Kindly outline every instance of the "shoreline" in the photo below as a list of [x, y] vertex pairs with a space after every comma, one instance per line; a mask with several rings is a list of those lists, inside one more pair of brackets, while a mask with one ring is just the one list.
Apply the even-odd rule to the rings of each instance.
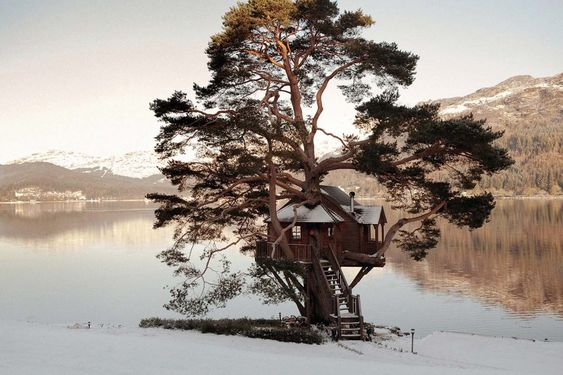
[[[563, 195], [535, 195], [531, 196], [494, 196], [495, 199], [500, 200], [563, 200]], [[369, 198], [361, 197], [355, 197], [356, 200], [361, 201], [381, 201], [387, 199], [384, 197], [367, 197]]]
[[[32, 205], [46, 203], [108, 203], [131, 202], [143, 202], [151, 204], [154, 203], [149, 200], [142, 198], [134, 198], [130, 199], [104, 199], [100, 200], [96, 199], [76, 200], [54, 200], [32, 201], [0, 201], [0, 205], [7, 205], [28, 204]], [[563, 195], [547, 196], [537, 195], [535, 196], [494, 196], [495, 199], [502, 200], [563, 200]], [[367, 198], [361, 197], [355, 197], [359, 201], [380, 201], [386, 199], [383, 197], [371, 197]]]
[[77, 200], [54, 200], [32, 201], [0, 201], [0, 204], [8, 205], [23, 204], [32, 204], [30, 205], [49, 203], [108, 203], [131, 202], [139, 202], [154, 203], [150, 201], [142, 198], [136, 198], [132, 199], [117, 199], [99, 200], [95, 199]]

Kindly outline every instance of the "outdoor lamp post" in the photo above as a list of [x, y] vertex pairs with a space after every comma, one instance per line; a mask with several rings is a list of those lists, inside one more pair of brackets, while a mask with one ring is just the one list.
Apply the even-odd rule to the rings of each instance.
[[411, 328], [411, 353], [415, 354], [414, 353], [414, 337], [415, 329], [413, 328]]

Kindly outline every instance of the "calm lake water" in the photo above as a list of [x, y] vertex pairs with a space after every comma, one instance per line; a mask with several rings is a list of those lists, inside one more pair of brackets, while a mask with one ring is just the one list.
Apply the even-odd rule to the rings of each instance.
[[[441, 244], [423, 262], [414, 262], [396, 249], [390, 250], [386, 267], [372, 271], [355, 289], [361, 296], [365, 320], [379, 324], [396, 325], [405, 330], [415, 328], [419, 336], [438, 330], [470, 332], [482, 334], [563, 341], [563, 200], [503, 200], [498, 203], [491, 221], [484, 227], [471, 233], [443, 224]], [[166, 286], [175, 283], [169, 268], [159, 262], [154, 256], [171, 244], [171, 230], [152, 230], [154, 206], [140, 202], [105, 202], [101, 203], [53, 203], [0, 205], [0, 319], [23, 320], [46, 323], [69, 324], [91, 321], [95, 324], [136, 325], [140, 319], [151, 316], [176, 317], [161, 306], [169, 299]], [[240, 297], [225, 308], [214, 312], [211, 317], [270, 317], [297, 313], [291, 304], [272, 306], [262, 305], [256, 297]], [[233, 253], [233, 267], [245, 268], [253, 259]], [[392, 222], [393, 213], [388, 210], [387, 215]]]

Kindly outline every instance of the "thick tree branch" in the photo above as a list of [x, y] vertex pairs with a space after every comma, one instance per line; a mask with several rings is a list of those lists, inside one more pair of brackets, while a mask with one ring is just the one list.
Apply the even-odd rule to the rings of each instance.
[[322, 98], [325, 91], [330, 81], [336, 76], [348, 68], [356, 64], [360, 63], [363, 59], [356, 59], [342, 65], [336, 69], [324, 79], [321, 85], [316, 94], [317, 109], [312, 119], [311, 123], [312, 127], [310, 132], [307, 138], [308, 143], [312, 142], [315, 136], [317, 130], [318, 124], [318, 120], [324, 109]]
[[371, 255], [371, 257], [382, 257], [390, 246], [397, 232], [405, 225], [413, 222], [420, 221], [424, 220], [435, 214], [445, 206], [446, 201], [442, 201], [431, 209], [431, 210], [421, 215], [415, 217], [407, 218], [402, 218], [397, 221], [394, 225], [390, 227], [385, 237], [385, 240], [381, 247], [375, 254]]

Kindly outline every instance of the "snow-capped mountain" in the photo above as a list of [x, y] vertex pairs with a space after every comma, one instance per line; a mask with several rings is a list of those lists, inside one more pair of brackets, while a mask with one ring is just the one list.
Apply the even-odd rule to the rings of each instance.
[[28, 162], [46, 162], [69, 169], [81, 169], [87, 173], [94, 169], [106, 169], [116, 175], [138, 178], [146, 177], [160, 173], [157, 167], [163, 164], [157, 157], [155, 153], [150, 151], [137, 151], [109, 157], [99, 157], [77, 152], [54, 150], [40, 153], [35, 153], [29, 156], [8, 162], [7, 164], [20, 164]]
[[[504, 135], [497, 143], [507, 149], [510, 155], [515, 161], [515, 165], [509, 170], [483, 180], [481, 187], [502, 195], [526, 195], [547, 194], [558, 195], [563, 194], [563, 151], [563, 73], [551, 77], [539, 78], [528, 76], [517, 76], [506, 80], [493, 87], [484, 88], [465, 96], [432, 101], [441, 105], [440, 113], [445, 119], [471, 113], [478, 119], [487, 119], [487, 124], [495, 129], [504, 131]], [[141, 178], [151, 176], [159, 173], [157, 166], [162, 164], [152, 151], [131, 152], [110, 157], [98, 157], [76, 152], [51, 151], [43, 153], [37, 153], [8, 163], [19, 164], [29, 162], [47, 162], [62, 167], [74, 170], [73, 181], [77, 178], [76, 172], [80, 172], [83, 178], [94, 177], [105, 179], [122, 176]], [[362, 196], [376, 196], [379, 192], [374, 181], [362, 175], [350, 173], [328, 176], [324, 183], [354, 189]], [[326, 140], [318, 145], [318, 156], [327, 153], [324, 158], [336, 155], [341, 151]], [[162, 176], [153, 177], [163, 184]], [[39, 173], [35, 170], [28, 174], [33, 175]], [[195, 156], [185, 156], [192, 161]], [[7, 181], [12, 186], [14, 181]]]
[[477, 118], [486, 118], [495, 125], [501, 125], [495, 123], [498, 118], [511, 122], [522, 120], [523, 116], [535, 119], [539, 116], [553, 118], [560, 117], [561, 106], [563, 95], [563, 73], [550, 77], [536, 78], [526, 75], [512, 77], [492, 87], [484, 88], [466, 96], [437, 100], [441, 105], [440, 114], [445, 117], [457, 116], [461, 114], [473, 113]]
[[[481, 188], [499, 195], [513, 196], [518, 195], [563, 195], [563, 72], [552, 77], [536, 78], [528, 75], [512, 77], [492, 87], [483, 88], [465, 96], [436, 100], [430, 102], [440, 104], [440, 116], [447, 119], [472, 113], [476, 119], [486, 120], [486, 125], [505, 133], [496, 143], [508, 150], [509, 155], [515, 160], [515, 164], [508, 170], [490, 177], [486, 176], [480, 184]], [[323, 181], [328, 184], [341, 186], [348, 190], [355, 190], [359, 196], [375, 196], [381, 193], [374, 181], [369, 181], [363, 176], [348, 171], [330, 175]], [[326, 157], [337, 155], [336, 151]]]

